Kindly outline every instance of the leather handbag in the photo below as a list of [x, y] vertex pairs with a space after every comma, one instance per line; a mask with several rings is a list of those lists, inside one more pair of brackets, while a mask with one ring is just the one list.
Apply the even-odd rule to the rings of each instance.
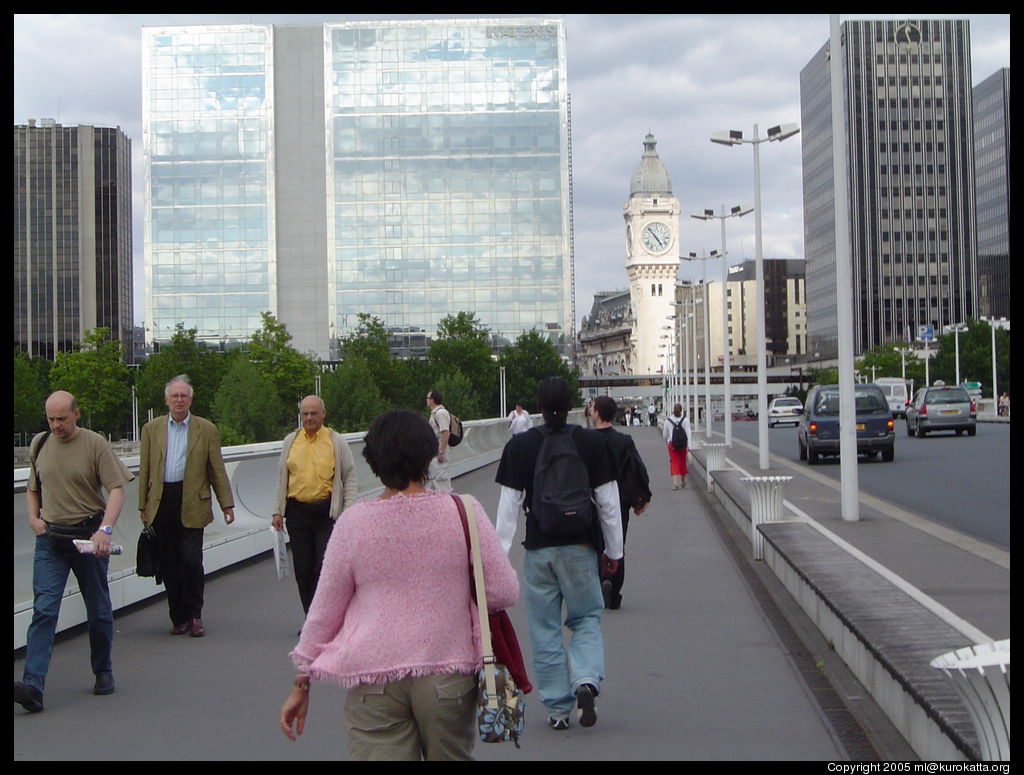
[[141, 531], [137, 545], [136, 560], [136, 574], [141, 577], [154, 577], [156, 585], [162, 583], [160, 572], [159, 554], [155, 531], [151, 526], [145, 525]]
[[[527, 678], [521, 652], [516, 635], [506, 611], [486, 613], [486, 601], [482, 607], [478, 600], [487, 601], [475, 517], [469, 519], [464, 503], [458, 495], [452, 494], [459, 512], [467, 542], [472, 570], [471, 592], [478, 611], [483, 662], [479, 677], [478, 728], [480, 739], [485, 742], [513, 742], [517, 748], [525, 723], [525, 694], [532, 689]], [[500, 656], [497, 647], [500, 643], [503, 652]], [[520, 676], [523, 683], [517, 683], [516, 674]]]

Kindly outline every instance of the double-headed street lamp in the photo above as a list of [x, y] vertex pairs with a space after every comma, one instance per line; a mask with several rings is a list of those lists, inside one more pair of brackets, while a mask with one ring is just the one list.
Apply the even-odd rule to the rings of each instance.
[[769, 457], [767, 397], [767, 368], [764, 291], [764, 275], [762, 245], [762, 210], [760, 198], [760, 172], [759, 145], [766, 141], [782, 141], [799, 133], [797, 124], [778, 125], [768, 129], [766, 137], [760, 137], [757, 123], [753, 128], [753, 138], [745, 140], [741, 131], [733, 130], [716, 132], [710, 138], [712, 142], [730, 146], [746, 143], [752, 144], [754, 152], [754, 185], [756, 288], [757, 324], [759, 328], [757, 364], [758, 382], [758, 417], [759, 463], [762, 470], [770, 468]]
[[[723, 387], [725, 442], [728, 446], [732, 445], [731, 373], [728, 303], [728, 276], [729, 268], [726, 247], [726, 229], [725, 222], [727, 218], [744, 216], [752, 211], [752, 207], [734, 206], [727, 211], [725, 205], [721, 205], [721, 213], [717, 216], [711, 208], [691, 214], [693, 218], [703, 220], [720, 219], [721, 225], [722, 292], [723, 375]], [[711, 252], [712, 257], [716, 256], [716, 251]]]
[[706, 265], [706, 261], [715, 257], [717, 253], [713, 252], [711, 256], [704, 256], [698, 257], [696, 253], [690, 252], [687, 257], [683, 255], [682, 260], [691, 261], [700, 261], [702, 273], [701, 284], [701, 296], [700, 301], [703, 305], [703, 314], [701, 318], [701, 327], [703, 334], [704, 353], [703, 353], [705, 400], [705, 429], [707, 441], [711, 442], [711, 429], [713, 414], [711, 407], [710, 374], [710, 342], [709, 338], [710, 318]]
[[943, 333], [954, 333], [955, 337], [955, 362], [956, 386], [961, 385], [959, 347], [959, 333], [966, 333], [969, 329], [965, 323], [959, 323], [948, 325], [943, 328]]

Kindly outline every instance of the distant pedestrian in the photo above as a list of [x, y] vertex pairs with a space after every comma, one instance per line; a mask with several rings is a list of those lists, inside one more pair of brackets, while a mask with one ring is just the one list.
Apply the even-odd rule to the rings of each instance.
[[684, 416], [682, 405], [677, 403], [673, 408], [673, 413], [665, 419], [662, 427], [664, 439], [667, 445], [671, 476], [673, 481], [673, 491], [686, 486], [685, 481], [687, 473], [686, 457], [688, 449], [688, 440], [690, 436], [690, 425], [688, 417]]
[[650, 427], [655, 427], [656, 423], [656, 417], [657, 411], [654, 403], [652, 402], [648, 407], [648, 418]]
[[304, 613], [308, 613], [317, 585], [326, 548], [336, 520], [345, 509], [354, 504], [358, 496], [354, 458], [344, 437], [324, 425], [326, 410], [322, 399], [312, 394], [299, 403], [302, 428], [286, 436], [282, 444], [272, 525], [277, 530], [287, 529], [291, 546], [295, 578]]
[[532, 421], [529, 413], [525, 410], [523, 400], [516, 401], [514, 410], [508, 415], [509, 429], [511, 436], [525, 431], [532, 427]]
[[997, 412], [999, 416], [1009, 416], [1009, 395], [1005, 392], [1000, 395], [998, 402]]
[[451, 418], [450, 414], [443, 405], [441, 395], [437, 390], [432, 390], [427, 393], [426, 403], [431, 412], [429, 420], [429, 424], [438, 439], [438, 452], [431, 462], [428, 478], [426, 485], [428, 489], [438, 492], [450, 492], [452, 488], [447, 457], [448, 441], [450, 436]]

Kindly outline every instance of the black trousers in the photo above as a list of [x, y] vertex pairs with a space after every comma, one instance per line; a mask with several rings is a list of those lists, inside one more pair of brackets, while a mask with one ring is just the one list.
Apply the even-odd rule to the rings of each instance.
[[285, 510], [286, 527], [291, 545], [294, 574], [304, 612], [307, 614], [316, 591], [324, 556], [335, 523], [330, 516], [330, 498], [315, 502], [306, 503], [289, 498]]
[[[612, 589], [611, 600], [617, 604], [621, 604], [621, 591], [624, 581], [625, 555], [619, 561], [618, 568], [615, 574], [610, 577], [612, 584]], [[625, 548], [625, 542], [629, 521], [630, 507], [620, 504], [620, 512], [622, 516], [623, 544], [623, 551]]]
[[160, 505], [153, 523], [160, 559], [160, 568], [167, 594], [170, 619], [175, 626], [186, 623], [190, 619], [201, 618], [204, 599], [203, 538], [204, 528], [186, 528], [181, 521], [182, 482], [164, 483]]

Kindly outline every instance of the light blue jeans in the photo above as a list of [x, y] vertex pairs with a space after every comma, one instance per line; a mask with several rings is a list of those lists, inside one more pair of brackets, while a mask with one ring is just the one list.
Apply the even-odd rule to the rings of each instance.
[[[586, 545], [569, 545], [527, 550], [524, 559], [525, 599], [532, 646], [532, 660], [540, 699], [552, 717], [568, 717], [575, 704], [575, 690], [585, 682], [598, 688], [604, 676], [604, 660], [603, 643], [600, 627], [603, 605], [598, 569], [598, 557], [593, 548]], [[562, 612], [565, 606], [564, 624], [571, 632], [567, 650], [564, 644]]]

